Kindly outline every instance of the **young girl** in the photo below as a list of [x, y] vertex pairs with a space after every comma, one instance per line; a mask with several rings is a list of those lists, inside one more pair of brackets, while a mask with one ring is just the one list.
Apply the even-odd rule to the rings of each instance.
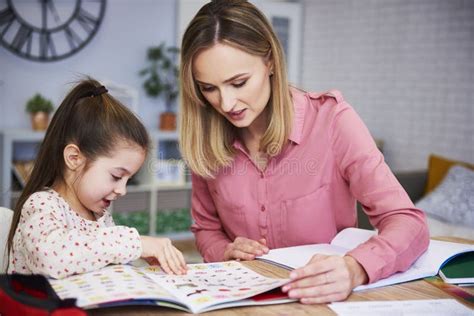
[[16, 206], [8, 239], [9, 263], [8, 272], [42, 274], [56, 278], [60, 278], [101, 268], [109, 264], [122, 264], [141, 257], [157, 260], [166, 273], [185, 274], [185, 263], [182, 255], [167, 238], [140, 236], [135, 228], [123, 226], [115, 226], [111, 215], [107, 210], [111, 202], [126, 194], [126, 185], [131, 176], [137, 172], [145, 159], [150, 141], [146, 129], [133, 113], [107, 93], [106, 88], [92, 78], [79, 83], [66, 97], [55, 113], [41, 146], [30, 178]]

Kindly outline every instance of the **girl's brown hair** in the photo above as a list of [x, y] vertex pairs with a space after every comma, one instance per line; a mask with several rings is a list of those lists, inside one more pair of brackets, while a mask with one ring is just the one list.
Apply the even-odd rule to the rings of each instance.
[[87, 160], [88, 164], [101, 156], [106, 156], [112, 152], [117, 141], [124, 141], [136, 144], [147, 152], [149, 148], [149, 137], [146, 129], [138, 118], [125, 106], [108, 94], [98, 81], [89, 78], [80, 82], [70, 91], [56, 111], [47, 130], [35, 161], [34, 167], [27, 183], [15, 207], [7, 243], [9, 254], [12, 248], [13, 239], [20, 217], [23, 206], [31, 194], [52, 186], [54, 182], [58, 180], [63, 181], [65, 166], [63, 155], [64, 148], [69, 144], [73, 143], [77, 145]]
[[261, 150], [272, 156], [276, 155], [282, 150], [288, 139], [291, 130], [292, 118], [292, 102], [287, 78], [285, 61], [281, 45], [270, 24], [263, 14], [253, 5], [246, 1], [238, 0], [222, 0], [209, 2], [201, 8], [186, 29], [182, 40], [180, 76], [181, 93], [180, 128], [180, 147], [183, 157], [192, 171], [201, 176], [212, 177], [221, 168], [231, 164], [235, 152], [232, 146], [232, 142], [236, 136], [236, 128], [221, 115], [211, 107], [201, 93], [193, 78], [192, 67], [193, 60], [199, 52], [218, 43], [229, 45], [242, 50], [250, 54], [269, 59], [273, 65], [274, 74], [271, 78], [271, 95], [268, 106], [269, 120], [267, 129], [260, 143]]

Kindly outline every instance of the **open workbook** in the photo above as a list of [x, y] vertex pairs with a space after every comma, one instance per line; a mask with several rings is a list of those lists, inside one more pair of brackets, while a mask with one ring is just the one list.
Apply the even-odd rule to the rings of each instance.
[[262, 305], [284, 303], [293, 301], [280, 291], [280, 287], [289, 281], [286, 279], [277, 279], [265, 277], [247, 268], [239, 262], [231, 261], [227, 262], [203, 264], [189, 264], [187, 275], [166, 275], [158, 266], [140, 267], [134, 267], [130, 265], [112, 265], [97, 271], [69, 277], [59, 280], [50, 280], [51, 285], [60, 298], [76, 298], [78, 306], [87, 309], [115, 306], [136, 305], [154, 305], [174, 308], [194, 313], [202, 312], [230, 307], [252, 305]]
[[[353, 228], [347, 228], [337, 234], [330, 244], [317, 244], [275, 249], [269, 251], [269, 253], [256, 259], [271, 263], [290, 270], [304, 266], [311, 258], [315, 254], [339, 255], [343, 256], [347, 252], [369, 239], [377, 233], [375, 231]], [[356, 287], [354, 291], [385, 286], [414, 280], [438, 274], [439, 269], [448, 264], [450, 260], [463, 253], [474, 252], [474, 245], [446, 242], [434, 240], [430, 240], [430, 244], [428, 250], [418, 258], [410, 268], [404, 272], [397, 273], [389, 277], [370, 284]], [[474, 268], [469, 272], [474, 275]], [[474, 267], [474, 262], [472, 262], [471, 267]]]

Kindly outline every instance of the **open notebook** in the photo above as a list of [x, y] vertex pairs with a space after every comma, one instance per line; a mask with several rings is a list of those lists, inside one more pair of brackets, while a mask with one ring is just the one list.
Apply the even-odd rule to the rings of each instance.
[[[376, 231], [367, 230], [355, 228], [346, 228], [337, 234], [330, 244], [317, 244], [274, 249], [267, 254], [256, 259], [264, 261], [292, 270], [304, 266], [311, 258], [315, 254], [339, 255], [343, 256], [347, 252], [369, 239], [377, 233]], [[404, 272], [397, 273], [389, 277], [370, 284], [356, 287], [354, 291], [390, 285], [436, 275], [440, 268], [458, 255], [463, 253], [474, 252], [474, 245], [456, 243], [431, 240], [428, 250], [418, 258], [410, 268]], [[471, 265], [474, 267], [474, 261]], [[474, 268], [472, 273], [474, 274]]]

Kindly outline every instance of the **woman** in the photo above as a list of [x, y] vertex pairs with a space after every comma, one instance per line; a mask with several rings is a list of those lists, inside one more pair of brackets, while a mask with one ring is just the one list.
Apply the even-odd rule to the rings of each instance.
[[427, 248], [429, 236], [423, 212], [416, 208], [389, 169], [362, 121], [337, 90], [324, 93], [308, 93], [288, 86], [282, 49], [268, 21], [256, 7], [245, 1], [214, 1], [203, 6], [188, 26], [183, 38], [181, 56], [181, 74], [182, 102], [180, 132], [181, 151], [193, 173], [192, 214], [194, 221], [192, 227], [198, 247], [205, 261], [250, 260], [275, 248], [314, 243], [327, 243], [343, 228], [357, 226], [355, 203], [359, 200], [379, 234], [342, 257], [315, 255], [305, 267], [291, 273], [292, 282], [282, 288], [303, 303], [321, 303], [345, 299], [357, 285], [373, 282], [408, 268]]

